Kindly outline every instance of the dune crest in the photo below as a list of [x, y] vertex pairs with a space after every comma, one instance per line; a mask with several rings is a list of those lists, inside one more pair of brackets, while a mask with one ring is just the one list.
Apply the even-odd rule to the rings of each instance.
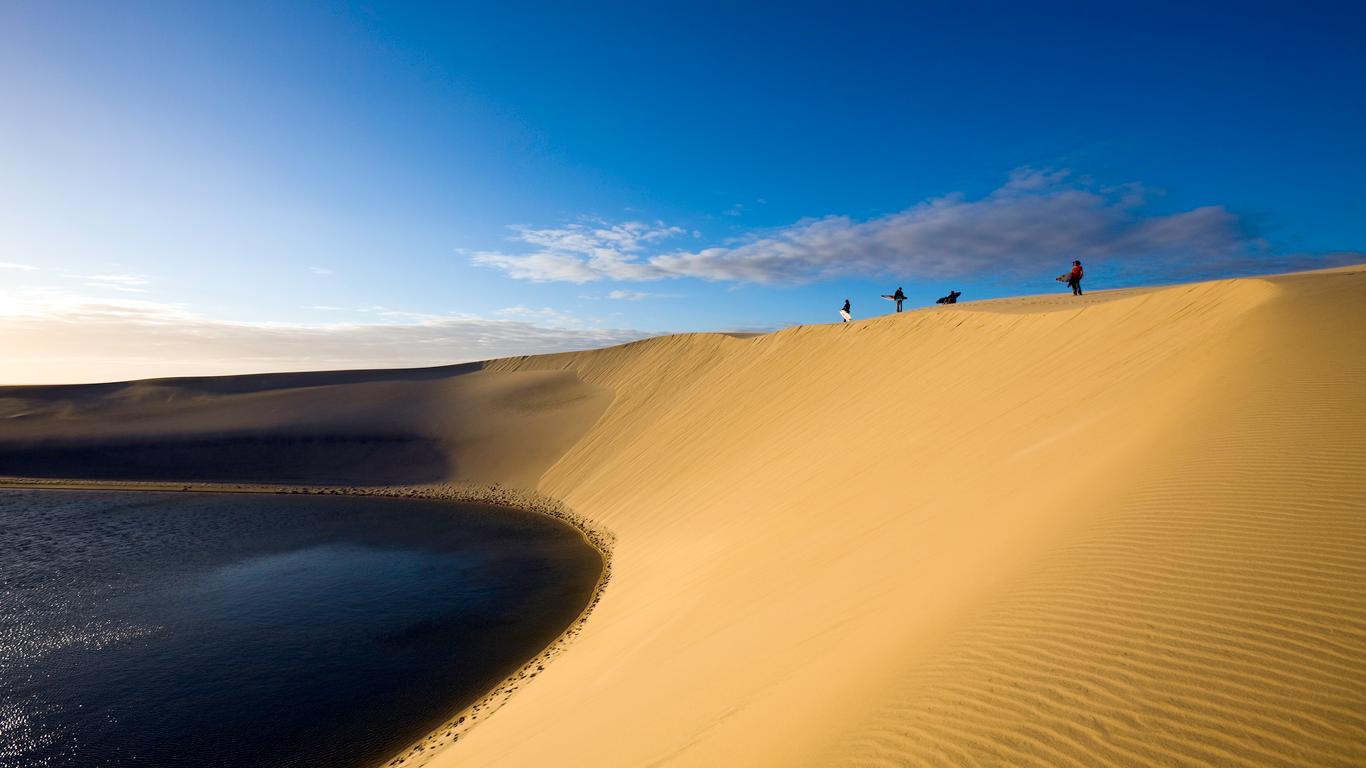
[[312, 429], [393, 429], [438, 440], [452, 479], [531, 486], [616, 534], [612, 582], [571, 648], [458, 743], [422, 758], [429, 765], [967, 765], [1362, 764], [1366, 757], [1366, 269], [1351, 269], [1069, 297], [1035, 297], [935, 308], [843, 325], [797, 327], [747, 340], [713, 333], [665, 337], [602, 350], [490, 361], [478, 373], [215, 394], [173, 407], [118, 400], [115, 389], [86, 396], [0, 389], [1, 446], [50, 437], [75, 420], [83, 434], [196, 433], [250, 421], [264, 434]]

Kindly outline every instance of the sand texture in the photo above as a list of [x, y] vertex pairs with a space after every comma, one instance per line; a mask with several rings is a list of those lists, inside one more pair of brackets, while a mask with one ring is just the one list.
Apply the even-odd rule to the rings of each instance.
[[[207, 479], [215, 456], [254, 477], [320, 482], [329, 450], [369, 473], [352, 484], [439, 482], [499, 483], [544, 494], [615, 537], [611, 581], [572, 644], [460, 741], [405, 760], [436, 766], [862, 765], [1366, 765], [1366, 267], [1140, 290], [968, 303], [742, 339], [718, 334], [670, 336], [597, 351], [491, 361], [480, 367], [402, 372], [166, 381], [85, 387], [0, 389], [0, 475], [25, 451], [60, 464], [47, 476], [73, 476], [102, 445], [136, 446], [166, 478]], [[251, 446], [281, 442], [319, 455], [276, 478]], [[118, 465], [104, 475], [134, 477], [147, 470]], [[168, 454], [166, 441], [197, 448]]]

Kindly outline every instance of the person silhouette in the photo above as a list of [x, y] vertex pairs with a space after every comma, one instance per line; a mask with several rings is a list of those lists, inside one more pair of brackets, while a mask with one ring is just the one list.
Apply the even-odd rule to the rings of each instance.
[[1074, 260], [1072, 269], [1068, 275], [1067, 284], [1072, 289], [1073, 295], [1079, 296], [1084, 294], [1081, 288], [1081, 281], [1084, 276], [1084, 270], [1079, 260]]
[[906, 297], [900, 285], [896, 290], [892, 297], [895, 302], [896, 308], [896, 312], [901, 313], [903, 308], [903, 303]]
[[851, 307], [850, 300], [846, 298], [842, 307], [839, 311], [844, 323], [852, 322]]

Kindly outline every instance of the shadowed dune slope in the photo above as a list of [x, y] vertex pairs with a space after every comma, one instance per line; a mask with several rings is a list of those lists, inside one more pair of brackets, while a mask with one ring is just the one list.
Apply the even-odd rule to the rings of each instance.
[[1088, 295], [1035, 297], [939, 307], [850, 324], [793, 328], [753, 339], [711, 334], [664, 337], [597, 351], [492, 361], [464, 376], [168, 396], [160, 382], [135, 383], [68, 404], [32, 393], [0, 400], [0, 442], [218, 433], [250, 425], [255, 434], [400, 434], [439, 438], [456, 479], [534, 486], [616, 533], [612, 582], [573, 645], [486, 721], [424, 761], [442, 766], [854, 765], [1358, 765], [1366, 759], [1366, 268]]
[[0, 387], [0, 475], [371, 485], [458, 480], [528, 486], [592, 424], [611, 399], [610, 391], [588, 385], [567, 371], [493, 375], [468, 365], [405, 371], [351, 371], [156, 380], [61, 387]]

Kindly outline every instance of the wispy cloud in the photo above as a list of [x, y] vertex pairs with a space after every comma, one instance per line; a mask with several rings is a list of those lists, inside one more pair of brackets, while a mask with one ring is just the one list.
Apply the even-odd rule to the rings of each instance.
[[68, 276], [84, 282], [89, 286], [128, 292], [145, 292], [144, 286], [150, 284], [150, 280], [141, 276], [126, 274], [78, 274]]
[[484, 252], [474, 255], [474, 262], [501, 269], [518, 279], [583, 283], [603, 279], [645, 281], [681, 277], [749, 283], [796, 283], [847, 276], [896, 276], [906, 279], [962, 277], [1012, 277], [1049, 270], [1076, 257], [1128, 276], [1197, 275], [1219, 270], [1255, 270], [1280, 260], [1304, 266], [1320, 262], [1319, 256], [1276, 254], [1242, 219], [1220, 205], [1156, 215], [1147, 209], [1152, 195], [1138, 183], [1104, 188], [1060, 170], [1017, 169], [1002, 186], [978, 200], [956, 194], [930, 199], [902, 211], [861, 222], [841, 215], [809, 219], [718, 246], [696, 250], [662, 248], [663, 243], [683, 231], [660, 223], [619, 225], [638, 235], [623, 243], [596, 235], [611, 228], [518, 229], [518, 240], [538, 248], [529, 253]]
[[181, 305], [131, 299], [121, 300], [33, 293], [19, 298], [0, 299], [0, 384], [77, 382], [177, 375], [203, 375], [268, 371], [421, 366], [597, 347], [635, 340], [652, 334], [630, 329], [595, 328], [570, 315], [547, 309], [511, 308], [491, 318], [459, 314], [419, 314], [385, 310], [373, 321], [310, 324], [239, 322], [206, 318]]
[[658, 278], [655, 268], [640, 260], [648, 248], [660, 242], [687, 233], [684, 229], [659, 222], [652, 224], [635, 221], [614, 224], [592, 221], [558, 228], [540, 229], [514, 226], [514, 239], [532, 248], [531, 252], [511, 255], [495, 251], [475, 252], [469, 255], [475, 263], [502, 269], [513, 277], [539, 282], [557, 281], [583, 283], [606, 278], [625, 280], [649, 280]]
[[615, 300], [636, 301], [640, 301], [648, 299], [666, 299], [679, 298], [679, 294], [624, 290], [613, 290], [608, 293], [608, 298]]
[[493, 313], [496, 317], [540, 324], [550, 327], [565, 329], [580, 329], [590, 327], [591, 323], [569, 312], [549, 307], [534, 308], [522, 306], [515, 306], [497, 310]]
[[4, 269], [26, 271], [37, 271], [38, 268], [34, 266], [26, 264], [0, 261], [0, 269]]
[[306, 270], [316, 275], [330, 275], [334, 274], [333, 270], [329, 268], [314, 266], [309, 266]]

